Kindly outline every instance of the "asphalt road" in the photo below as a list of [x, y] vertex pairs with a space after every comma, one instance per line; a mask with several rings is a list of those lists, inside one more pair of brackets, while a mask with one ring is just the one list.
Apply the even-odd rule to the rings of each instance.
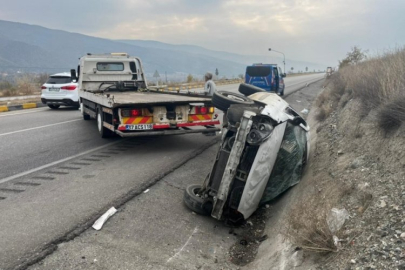
[[[0, 269], [12, 269], [53, 250], [58, 242], [82, 232], [98, 216], [111, 206], [118, 206], [145, 190], [173, 170], [214, 143], [218, 138], [195, 134], [165, 137], [129, 139], [116, 138], [107, 140], [100, 138], [94, 121], [83, 121], [78, 110], [67, 109], [53, 110], [46, 108], [41, 108], [0, 114], [0, 152], [2, 156], [0, 163], [0, 263]], [[310, 75], [286, 78], [286, 94], [304, 86], [308, 83], [323, 77], [323, 74]], [[237, 85], [218, 86], [219, 90], [237, 90]]]

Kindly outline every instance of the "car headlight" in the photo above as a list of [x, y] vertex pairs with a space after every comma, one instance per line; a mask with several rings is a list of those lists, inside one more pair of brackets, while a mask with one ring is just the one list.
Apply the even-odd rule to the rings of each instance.
[[260, 144], [269, 138], [274, 128], [271, 124], [267, 123], [258, 123], [254, 129], [253, 127], [247, 136], [247, 142], [252, 145], [258, 145]]

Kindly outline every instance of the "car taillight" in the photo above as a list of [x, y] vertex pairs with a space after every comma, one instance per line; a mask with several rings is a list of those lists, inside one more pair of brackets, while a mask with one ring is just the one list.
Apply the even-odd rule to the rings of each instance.
[[61, 87], [61, 89], [66, 90], [75, 90], [76, 89], [76, 85], [67, 85], [69, 86], [65, 86]]
[[42, 86], [41, 89], [43, 90], [48, 88], [46, 86]]

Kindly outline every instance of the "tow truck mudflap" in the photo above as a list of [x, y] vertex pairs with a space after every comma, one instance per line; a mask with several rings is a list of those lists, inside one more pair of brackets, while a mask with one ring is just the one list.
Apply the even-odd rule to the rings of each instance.
[[145, 131], [137, 132], [123, 132], [115, 129], [115, 133], [122, 137], [133, 137], [148, 136], [152, 136], [173, 135], [179, 135], [193, 133], [199, 133], [208, 134], [222, 130], [220, 128], [210, 127], [211, 128], [199, 129], [186, 129], [166, 130]]

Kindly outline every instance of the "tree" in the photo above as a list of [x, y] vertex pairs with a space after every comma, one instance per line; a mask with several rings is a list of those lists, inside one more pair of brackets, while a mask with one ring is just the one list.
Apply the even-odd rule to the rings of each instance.
[[219, 74], [218, 69], [219, 68], [216, 68], [215, 73], [216, 76], [218, 77]]
[[187, 83], [191, 83], [193, 81], [193, 77], [190, 73], [187, 77]]
[[292, 73], [294, 69], [292, 66], [291, 69]]
[[305, 68], [306, 72], [308, 72], [308, 67]]
[[355, 65], [366, 59], [367, 57], [366, 52], [367, 54], [367, 50], [363, 50], [360, 48], [356, 46], [352, 47], [350, 52], [347, 53], [346, 58], [342, 59], [344, 60], [339, 61], [339, 68], [341, 68], [350, 65]]

